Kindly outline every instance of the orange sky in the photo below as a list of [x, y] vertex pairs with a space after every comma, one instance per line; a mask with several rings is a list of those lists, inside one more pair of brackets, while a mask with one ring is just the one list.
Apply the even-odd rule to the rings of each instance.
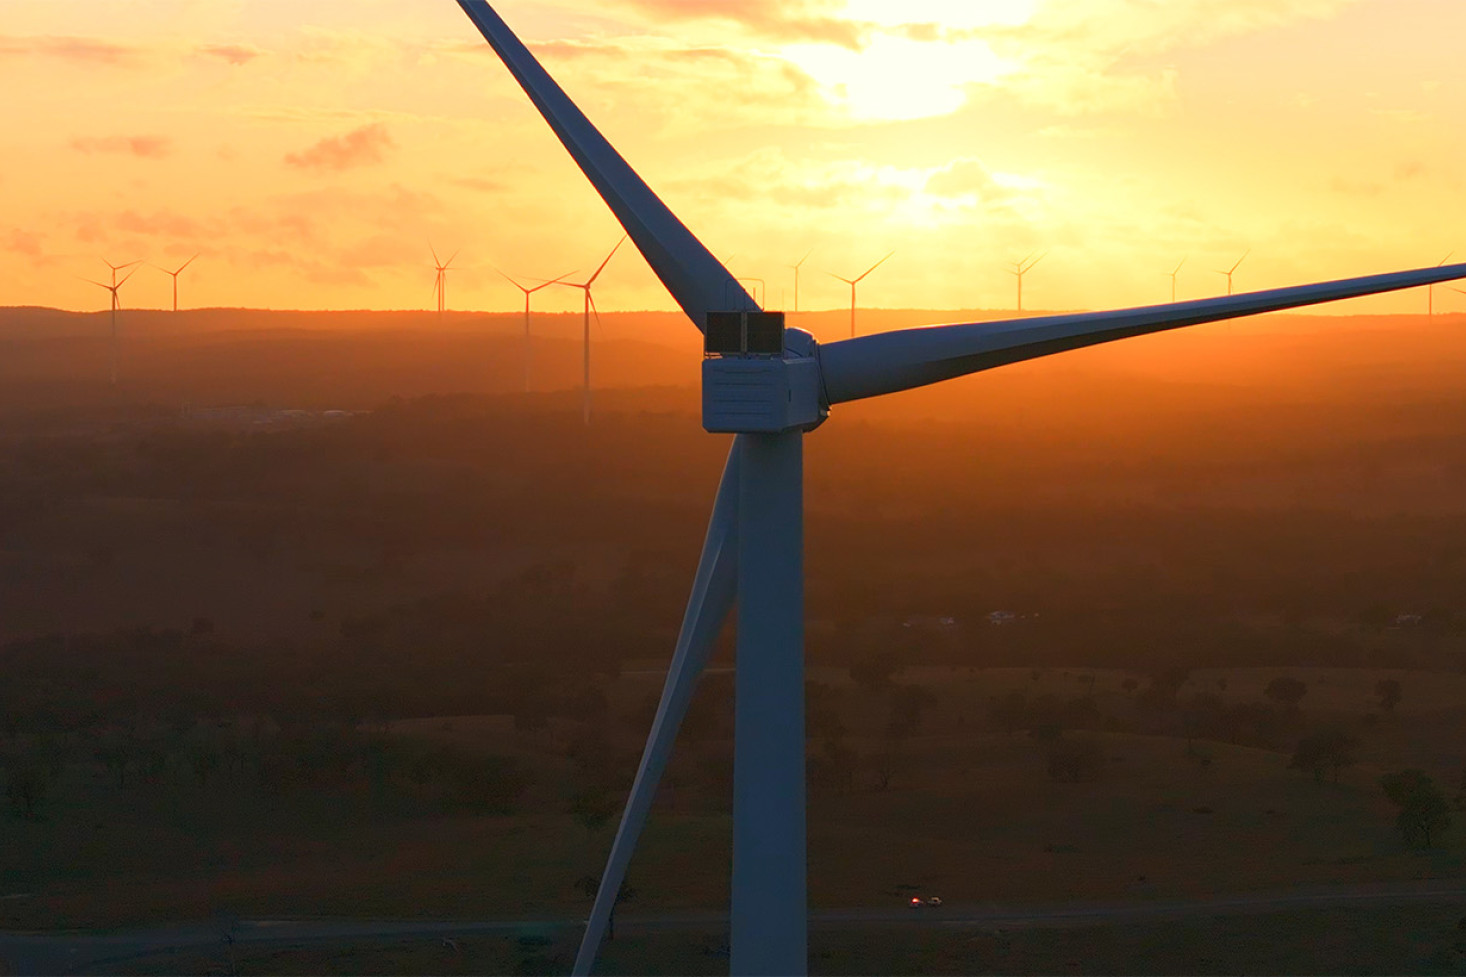
[[[1093, 308], [1164, 301], [1178, 260], [1180, 298], [1219, 294], [1223, 269], [1252, 248], [1236, 277], [1238, 291], [1436, 263], [1451, 250], [1465, 260], [1466, 3], [1452, 0], [1179, 0], [502, 0], [497, 7], [637, 169], [737, 275], [766, 279], [770, 306], [793, 305], [792, 263], [813, 248], [801, 278], [802, 307], [839, 307], [849, 292], [825, 272], [854, 275], [894, 248], [898, 253], [861, 287], [862, 306], [1011, 308], [1014, 285], [1004, 263], [1047, 249], [1025, 286], [1027, 307]], [[0, 13], [0, 303], [103, 309], [106, 294], [77, 278], [106, 276], [103, 258], [173, 264], [204, 254], [181, 278], [183, 304], [313, 308], [426, 308], [433, 299], [428, 244], [462, 253], [449, 284], [450, 308], [511, 309], [522, 300], [492, 269], [545, 277], [594, 266], [620, 235], [611, 217], [452, 0], [119, 0], [83, 5], [45, 0], [3, 0]], [[617, 255], [596, 293], [601, 308], [671, 308], [635, 250]], [[169, 278], [147, 267], [123, 291], [127, 306], [167, 305]], [[1419, 291], [1352, 303], [1334, 310], [1425, 311]], [[550, 289], [536, 307], [570, 309], [578, 296]], [[1437, 310], [1466, 310], [1466, 296], [1437, 288]]]

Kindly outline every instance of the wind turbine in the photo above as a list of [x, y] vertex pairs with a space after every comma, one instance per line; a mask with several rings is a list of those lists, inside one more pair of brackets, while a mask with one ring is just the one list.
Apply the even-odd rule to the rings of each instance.
[[178, 310], [178, 276], [185, 269], [199, 256], [198, 252], [175, 270], [171, 270], [155, 265], [154, 267], [172, 277], [173, 303], [172, 310], [175, 314]]
[[[1428, 316], [1433, 316], [1433, 285], [1427, 286], [1428, 294]], [[1440, 262], [1438, 262], [1437, 267], [1444, 265], [1445, 261], [1449, 260], [1454, 252], [1449, 252]]]
[[1232, 278], [1233, 274], [1250, 253], [1250, 247], [1244, 254], [1230, 269], [1225, 271], [1217, 270], [1216, 273], [1224, 275], [1227, 280], [1227, 295], [1232, 296]]
[[90, 279], [83, 279], [110, 292], [111, 301], [110, 314], [111, 339], [110, 344], [110, 384], [115, 387], [118, 373], [118, 334], [117, 317], [120, 310], [119, 290], [136, 272], [135, 268], [119, 281], [115, 280], [117, 271], [141, 262], [132, 262], [127, 265], [114, 266], [108, 263], [113, 272], [113, 281], [111, 285]]
[[456, 257], [458, 252], [454, 252], [446, 262], [441, 262], [436, 253], [435, 249], [430, 243], [430, 250], [433, 255], [436, 274], [434, 287], [437, 309], [437, 313], [441, 316], [446, 310], [446, 276], [452, 262]]
[[499, 270], [499, 274], [524, 293], [525, 302], [524, 309], [524, 392], [529, 394], [531, 387], [530, 296], [536, 292], [553, 285], [563, 283], [563, 279], [573, 272], [551, 280], [545, 280], [540, 284], [532, 287], [521, 284], [518, 280]]
[[1029, 271], [1046, 256], [1046, 252], [1035, 257], [1032, 253], [1020, 262], [1014, 263], [1008, 273], [1015, 274], [1017, 281], [1017, 311], [1022, 313], [1022, 292], [1024, 275]]
[[850, 324], [851, 338], [855, 338], [856, 294], [856, 285], [892, 256], [896, 253], [892, 251], [854, 279], [849, 279], [832, 273], [828, 274], [849, 285], [851, 290], [851, 307]]
[[678, 730], [722, 624], [737, 603], [730, 968], [735, 974], [799, 974], [807, 969], [803, 624], [803, 436], [825, 422], [832, 405], [913, 388], [1053, 353], [1207, 322], [1465, 278], [1466, 263], [1134, 309], [897, 330], [821, 345], [806, 331], [783, 327], [782, 315], [762, 312], [712, 254], [663, 203], [566, 95], [485, 0], [456, 0], [516, 79], [693, 324], [704, 332], [704, 429], [736, 434], [713, 506], [706, 538], [660, 701], [572, 972], [588, 974]]
[[1177, 275], [1187, 259], [1183, 257], [1181, 261], [1169, 275], [1171, 282], [1171, 301], [1173, 304], [1176, 300], [1176, 295]]
[[[594, 283], [626, 238], [625, 234], [592, 275], [583, 283], [570, 283], [561, 279], [557, 283], [563, 286], [582, 289], [584, 297], [583, 345], [583, 418], [586, 425], [590, 424], [591, 410], [590, 362], [590, 314], [595, 308], [591, 290]], [[598, 320], [598, 309], [596, 313]]]
[[790, 266], [794, 272], [794, 305], [793, 312], [799, 313], [799, 281], [800, 269], [807, 259], [812, 253], [813, 249], [810, 249], [800, 261]]

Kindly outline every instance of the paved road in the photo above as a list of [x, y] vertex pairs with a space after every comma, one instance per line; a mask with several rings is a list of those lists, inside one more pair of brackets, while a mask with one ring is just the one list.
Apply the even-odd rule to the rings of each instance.
[[[581, 919], [560, 917], [487, 920], [373, 919], [248, 919], [229, 923], [217, 920], [117, 931], [0, 932], [0, 973], [58, 975], [104, 970], [108, 964], [180, 951], [217, 951], [222, 965], [227, 955], [226, 936], [232, 937], [235, 947], [321, 943], [373, 942], [406, 938], [447, 938], [477, 935], [540, 933], [580, 928]], [[937, 908], [875, 907], [814, 911], [809, 919], [813, 928], [879, 925], [1002, 928], [1076, 927], [1198, 916], [1270, 913], [1346, 906], [1460, 902], [1466, 914], [1466, 879], [1337, 886], [1322, 886], [1186, 900], [1156, 900], [1037, 906], [949, 905]], [[726, 925], [726, 913], [708, 912], [618, 916], [618, 930], [715, 930]]]

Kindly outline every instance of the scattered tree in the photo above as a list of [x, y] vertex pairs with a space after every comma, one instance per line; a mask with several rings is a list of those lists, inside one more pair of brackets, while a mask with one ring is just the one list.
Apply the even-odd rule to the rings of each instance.
[[1430, 849], [1434, 838], [1451, 825], [1450, 806], [1431, 778], [1418, 769], [1409, 769], [1381, 777], [1380, 784], [1387, 796], [1399, 809], [1396, 824], [1406, 844]]
[[1093, 779], [1103, 766], [1103, 751], [1099, 742], [1089, 738], [1059, 738], [1053, 742], [1048, 752], [1047, 765], [1049, 776], [1056, 781], [1076, 782]]
[[1394, 679], [1382, 679], [1375, 685], [1375, 692], [1382, 710], [1387, 713], [1392, 713], [1402, 698], [1402, 690], [1401, 683]]
[[1331, 771], [1334, 783], [1338, 782], [1340, 769], [1358, 762], [1358, 740], [1341, 730], [1330, 729], [1316, 732], [1304, 737], [1300, 740], [1290, 763], [1290, 769], [1296, 769], [1312, 773], [1316, 781], [1321, 781], [1326, 770]]
[[1302, 680], [1289, 676], [1279, 676], [1270, 681], [1264, 691], [1265, 696], [1269, 699], [1282, 706], [1290, 713], [1297, 710], [1300, 702], [1307, 692], [1307, 685]]

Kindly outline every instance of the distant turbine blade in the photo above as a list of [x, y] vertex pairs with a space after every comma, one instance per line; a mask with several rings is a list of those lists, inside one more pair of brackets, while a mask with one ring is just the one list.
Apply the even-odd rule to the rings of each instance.
[[808, 257], [812, 255], [814, 249], [812, 247], [797, 263], [792, 266], [793, 268], [798, 269], [807, 261]]
[[82, 280], [111, 291], [113, 286], [93, 280], [79, 276], [78, 277]]
[[1048, 252], [1044, 252], [1038, 255], [1031, 263], [1027, 263], [1023, 269], [1024, 273], [1030, 270], [1043, 260], [1047, 255]]
[[678, 732], [718, 634], [734, 602], [737, 576], [739, 473], [741, 437], [733, 442], [716, 496], [702, 553], [664, 688], [640, 764], [610, 854], [572, 973], [582, 977], [589, 974], [630, 861]]
[[1240, 265], [1250, 253], [1250, 248], [1249, 248], [1239, 260], [1233, 265], [1228, 274], [1234, 273]]
[[444, 270], [447, 270], [452, 263], [460, 252], [456, 250], [450, 257], [443, 265]]
[[123, 277], [121, 281], [119, 281], [115, 287], [119, 289], [123, 285], [136, 273], [136, 267], [131, 271], [129, 271], [127, 275]]
[[1437, 267], [1443, 266], [1447, 260], [1448, 260], [1453, 256], [1454, 252], [1452, 251], [1447, 254], [1439, 263], [1438, 261]]
[[891, 257], [894, 255], [895, 251], [893, 250], [873, 265], [857, 278], [855, 280], [857, 283], [870, 274]]
[[626, 241], [626, 236], [622, 237], [613, 248], [606, 258], [586, 282], [587, 287], [593, 284], [612, 258], [619, 248]]
[[442, 264], [437, 254], [434, 246], [429, 241], [430, 251], [433, 256], [435, 269], [436, 268], [441, 270]]
[[182, 264], [176, 271], [171, 273], [175, 276], [179, 274], [191, 264], [202, 253], [196, 253]]
[[1466, 278], [1466, 264], [1456, 264], [1207, 299], [1115, 311], [898, 330], [821, 345], [821, 362], [826, 390], [831, 404], [900, 391], [1012, 363], [1078, 348], [1187, 326]]
[[1186, 263], [1187, 258], [1183, 257], [1171, 274], [1173, 276], [1177, 274], [1182, 266]]
[[721, 264], [655, 194], [578, 109], [485, 0], [458, 0], [459, 4], [500, 57], [632, 239], [653, 270], [699, 331], [704, 331], [708, 311], [756, 308], [754, 302]]

